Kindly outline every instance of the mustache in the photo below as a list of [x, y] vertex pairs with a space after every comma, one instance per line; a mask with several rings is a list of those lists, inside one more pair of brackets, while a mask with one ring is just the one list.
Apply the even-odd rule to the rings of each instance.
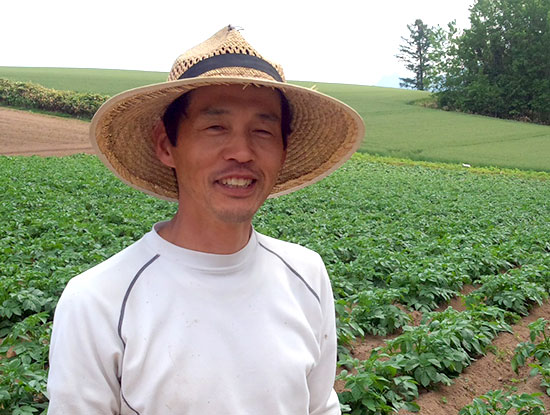
[[230, 166], [228, 166], [214, 173], [213, 177], [224, 177], [233, 175], [237, 175], [250, 176], [255, 179], [263, 178], [263, 174], [260, 170], [250, 163], [243, 163], [235, 162]]

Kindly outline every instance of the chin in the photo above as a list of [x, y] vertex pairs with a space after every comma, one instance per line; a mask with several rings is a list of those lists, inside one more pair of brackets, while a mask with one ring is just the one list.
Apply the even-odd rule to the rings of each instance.
[[226, 210], [218, 212], [218, 216], [223, 222], [235, 224], [250, 223], [252, 220], [257, 210], [252, 211], [248, 211], [239, 209], [234, 210]]
[[213, 211], [220, 220], [229, 224], [234, 224], [251, 223], [253, 218], [265, 199], [260, 198], [256, 198], [256, 200], [225, 200], [215, 201], [219, 203], [212, 202]]

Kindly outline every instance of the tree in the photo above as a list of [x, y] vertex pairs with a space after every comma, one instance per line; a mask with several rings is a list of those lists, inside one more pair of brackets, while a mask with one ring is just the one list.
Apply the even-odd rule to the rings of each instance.
[[430, 89], [436, 92], [448, 89], [452, 89], [453, 86], [450, 81], [457, 79], [461, 73], [462, 67], [458, 58], [458, 46], [461, 33], [456, 25], [456, 21], [449, 22], [446, 29], [438, 26], [431, 29], [430, 48], [428, 55], [428, 59], [430, 63], [426, 75], [430, 81]]
[[478, 0], [470, 9], [470, 27], [453, 41], [454, 49], [447, 49], [447, 55], [452, 56], [450, 65], [444, 75], [439, 78], [441, 82], [437, 89], [439, 103], [453, 109], [500, 117], [529, 120], [550, 124], [550, 0]]
[[414, 73], [414, 77], [408, 78], [400, 78], [400, 87], [412, 88], [420, 90], [429, 89], [429, 83], [426, 77], [427, 72], [430, 65], [429, 56], [429, 52], [431, 43], [430, 38], [432, 33], [432, 29], [425, 25], [421, 19], [417, 19], [412, 25], [406, 25], [410, 33], [408, 38], [400, 37], [405, 42], [399, 48], [399, 52], [396, 56], [400, 61], [404, 62], [407, 70]]

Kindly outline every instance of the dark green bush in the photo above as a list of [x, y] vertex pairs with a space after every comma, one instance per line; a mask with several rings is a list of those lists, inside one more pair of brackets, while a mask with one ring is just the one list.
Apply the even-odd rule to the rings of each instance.
[[57, 112], [84, 118], [91, 118], [97, 110], [110, 96], [93, 93], [83, 93], [71, 91], [61, 91], [44, 87], [40, 85], [29, 82], [20, 82], [12, 81], [0, 78], [0, 103], [11, 106], [39, 109], [48, 111]]

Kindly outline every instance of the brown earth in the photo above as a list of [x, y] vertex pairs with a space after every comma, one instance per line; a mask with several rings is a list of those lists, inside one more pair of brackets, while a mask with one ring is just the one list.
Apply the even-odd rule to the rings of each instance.
[[[492, 390], [514, 386], [518, 388], [518, 392], [543, 392], [541, 397], [548, 411], [550, 408], [550, 399], [540, 387], [540, 378], [528, 376], [529, 368], [523, 368], [518, 375], [511, 370], [510, 361], [514, 349], [519, 342], [528, 341], [529, 333], [527, 325], [540, 317], [550, 319], [550, 303], [546, 302], [543, 306], [534, 308], [530, 314], [513, 327], [514, 334], [503, 333], [494, 340], [492, 351], [485, 356], [478, 359], [457, 378], [451, 386], [442, 386], [438, 390], [422, 393], [417, 401], [421, 407], [420, 415], [456, 415], [463, 406], [472, 402], [473, 398]], [[0, 107], [0, 155], [23, 155], [60, 156], [78, 153], [94, 153], [88, 138], [89, 122], [37, 114]], [[384, 340], [391, 337], [369, 336], [358, 341], [354, 346], [353, 355], [358, 358], [367, 358], [372, 348], [384, 345]], [[454, 299], [448, 304], [459, 310], [464, 309], [460, 299]], [[411, 315], [413, 324], [418, 324], [421, 318], [420, 313], [415, 312]], [[475, 287], [465, 287], [463, 294], [471, 292]], [[336, 389], [342, 391], [343, 385], [337, 382]]]
[[21, 111], [0, 107], [0, 155], [24, 155], [57, 156], [68, 155], [78, 153], [94, 153], [88, 138], [89, 122]]

